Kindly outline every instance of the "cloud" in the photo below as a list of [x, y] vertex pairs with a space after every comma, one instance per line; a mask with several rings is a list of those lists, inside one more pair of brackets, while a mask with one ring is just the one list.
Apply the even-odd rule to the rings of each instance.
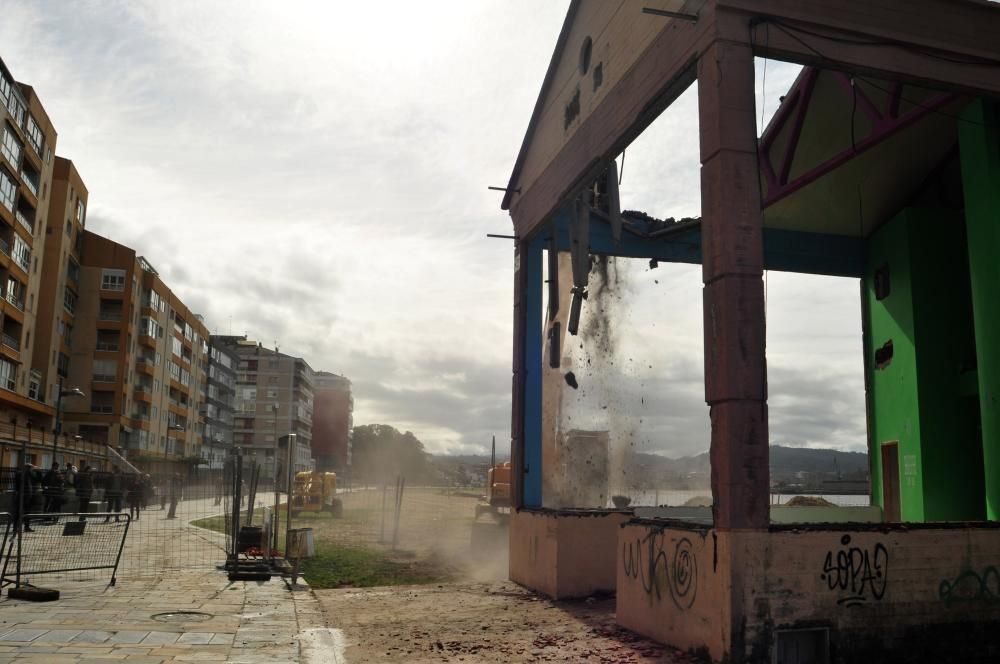
[[[353, 379], [358, 423], [382, 422], [413, 431], [434, 451], [485, 451], [494, 432], [500, 442], [509, 439], [513, 254], [509, 243], [483, 237], [510, 228], [496, 193], [485, 188], [507, 181], [568, 4], [518, 1], [407, 3], [265, 2], [261, 0], [74, 3], [6, 2], [0, 32], [4, 61], [19, 79], [34, 85], [59, 133], [57, 152], [74, 160], [91, 192], [88, 227], [136, 249], [157, 267], [169, 287], [200, 314], [212, 331], [243, 333]], [[644, 284], [655, 317], [637, 333], [636, 348], [669, 348], [673, 354], [651, 362], [657, 371], [622, 391], [623, 400], [647, 399], [642, 415], [649, 446], [662, 450], [707, 448], [707, 414], [701, 381], [701, 287], [699, 269], [662, 265]], [[827, 338], [830, 353], [818, 352], [799, 340], [820, 332], [795, 316], [797, 304], [779, 304], [781, 289], [773, 291], [769, 322], [790, 311], [769, 353], [772, 370], [772, 438], [809, 445], [831, 430], [833, 444], [852, 445], [859, 420], [854, 389], [808, 379], [810, 361], [831, 376], [853, 347], [839, 333]], [[663, 216], [697, 214], [700, 208], [695, 87], [626, 151], [622, 203]], [[796, 70], [771, 63], [761, 98], [773, 102], [784, 91]], [[856, 303], [834, 293], [820, 312], [824, 320], [856, 315]], [[807, 417], [833, 398], [832, 416]]]

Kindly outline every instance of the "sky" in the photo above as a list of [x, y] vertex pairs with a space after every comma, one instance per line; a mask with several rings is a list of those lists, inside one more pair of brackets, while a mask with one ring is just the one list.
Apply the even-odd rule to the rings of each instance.
[[[0, 30], [1, 56], [16, 78], [34, 86], [59, 134], [56, 152], [75, 163], [90, 191], [87, 228], [134, 248], [154, 265], [167, 284], [219, 334], [242, 334], [306, 359], [314, 369], [344, 374], [353, 381], [356, 424], [381, 423], [412, 431], [435, 453], [483, 453], [494, 433], [502, 449], [510, 437], [513, 249], [509, 240], [486, 239], [485, 233], [510, 233], [510, 220], [487, 185], [506, 185], [568, 5], [566, 0], [502, 0], [368, 3], [220, 1], [76, 2], [7, 0]], [[771, 440], [776, 443], [861, 450], [865, 444], [857, 281], [770, 274], [767, 281]], [[626, 151], [622, 187], [622, 206], [662, 217], [700, 214], [695, 92], [692, 88]], [[661, 266], [664, 284], [680, 284], [664, 296], [662, 329], [671, 330], [655, 385], [660, 394], [677, 454], [707, 449], [707, 416], [701, 379], [700, 274], [688, 266]], [[765, 122], [797, 72], [793, 66], [770, 63], [758, 91]]]

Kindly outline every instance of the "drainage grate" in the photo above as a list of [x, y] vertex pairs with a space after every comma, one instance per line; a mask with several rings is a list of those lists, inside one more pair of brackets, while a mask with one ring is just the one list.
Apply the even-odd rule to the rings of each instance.
[[175, 622], [179, 623], [196, 622], [203, 622], [211, 619], [215, 616], [209, 613], [193, 611], [177, 611], [173, 612], [166, 612], [154, 614], [150, 617], [154, 620], [162, 622]]

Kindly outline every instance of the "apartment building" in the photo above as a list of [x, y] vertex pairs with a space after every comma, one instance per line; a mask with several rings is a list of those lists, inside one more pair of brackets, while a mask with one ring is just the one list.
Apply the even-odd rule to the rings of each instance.
[[4, 63], [0, 60], [0, 223], [0, 323], [0, 422], [16, 427], [30, 424], [43, 431], [51, 426], [55, 413], [52, 400], [47, 403], [43, 374], [49, 353], [36, 355], [33, 334], [37, 335], [39, 288], [41, 283], [43, 230], [62, 221], [49, 219], [50, 198], [53, 191], [53, 153], [57, 138], [56, 132], [34, 90], [28, 85], [16, 82]]
[[[296, 472], [313, 469], [312, 453], [313, 371], [304, 359], [282, 353], [277, 349], [271, 350], [245, 337], [219, 336], [218, 342], [232, 349], [238, 358], [236, 384], [233, 442], [247, 453], [257, 456], [263, 465], [262, 473], [266, 477], [273, 478], [278, 469], [285, 467], [278, 462], [279, 453], [278, 439], [290, 433], [296, 433], [297, 444], [293, 454], [293, 468]], [[281, 450], [281, 463], [287, 451]]]
[[[83, 235], [85, 229], [88, 191], [72, 161], [56, 156], [54, 164], [48, 216], [51, 222], [45, 230], [43, 265], [40, 276], [37, 316], [38, 323], [34, 341], [35, 365], [45, 401], [58, 407], [60, 390], [66, 391], [63, 381], [68, 377], [72, 335], [76, 326], [75, 311], [79, 297]], [[66, 395], [64, 405], [69, 405], [69, 400], [81, 397]]]
[[208, 366], [204, 375], [202, 416], [204, 423], [203, 442], [201, 453], [208, 470], [219, 472], [223, 470], [226, 455], [230, 453], [233, 443], [234, 407], [238, 358], [232, 347], [221, 342], [218, 336], [210, 336], [209, 341]]
[[353, 401], [351, 381], [343, 376], [319, 370], [314, 376], [314, 400], [312, 432], [312, 449], [317, 470], [343, 472], [348, 470], [351, 464], [353, 417]]
[[72, 336], [70, 364], [64, 384], [81, 389], [87, 397], [68, 400], [63, 409], [64, 426], [87, 439], [104, 442], [123, 451], [130, 462], [151, 472], [181, 472], [200, 462], [203, 428], [200, 414], [203, 380], [208, 364], [208, 331], [202, 321], [179, 300], [160, 278], [154, 267], [131, 248], [84, 230], [78, 297], [74, 305], [76, 325]]

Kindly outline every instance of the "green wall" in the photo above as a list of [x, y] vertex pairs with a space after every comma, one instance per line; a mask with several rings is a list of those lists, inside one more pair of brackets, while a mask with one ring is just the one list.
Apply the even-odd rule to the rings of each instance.
[[1000, 520], [1000, 123], [997, 105], [978, 99], [966, 108], [958, 125], [963, 188], [968, 229], [968, 251], [975, 316], [975, 332], [978, 343], [978, 385], [985, 465], [984, 480], [986, 489], [987, 519]]
[[[868, 241], [863, 296], [867, 330], [865, 346], [869, 388], [873, 501], [883, 505], [881, 474], [881, 447], [885, 443], [898, 440], [901, 512], [903, 521], [978, 520], [984, 517], [983, 461], [974, 373], [975, 353], [964, 220], [951, 210], [907, 209], [873, 234]], [[890, 291], [888, 297], [877, 301], [874, 290], [874, 273], [888, 265]], [[882, 369], [875, 367], [874, 352], [891, 338], [893, 345], [892, 361]]]

